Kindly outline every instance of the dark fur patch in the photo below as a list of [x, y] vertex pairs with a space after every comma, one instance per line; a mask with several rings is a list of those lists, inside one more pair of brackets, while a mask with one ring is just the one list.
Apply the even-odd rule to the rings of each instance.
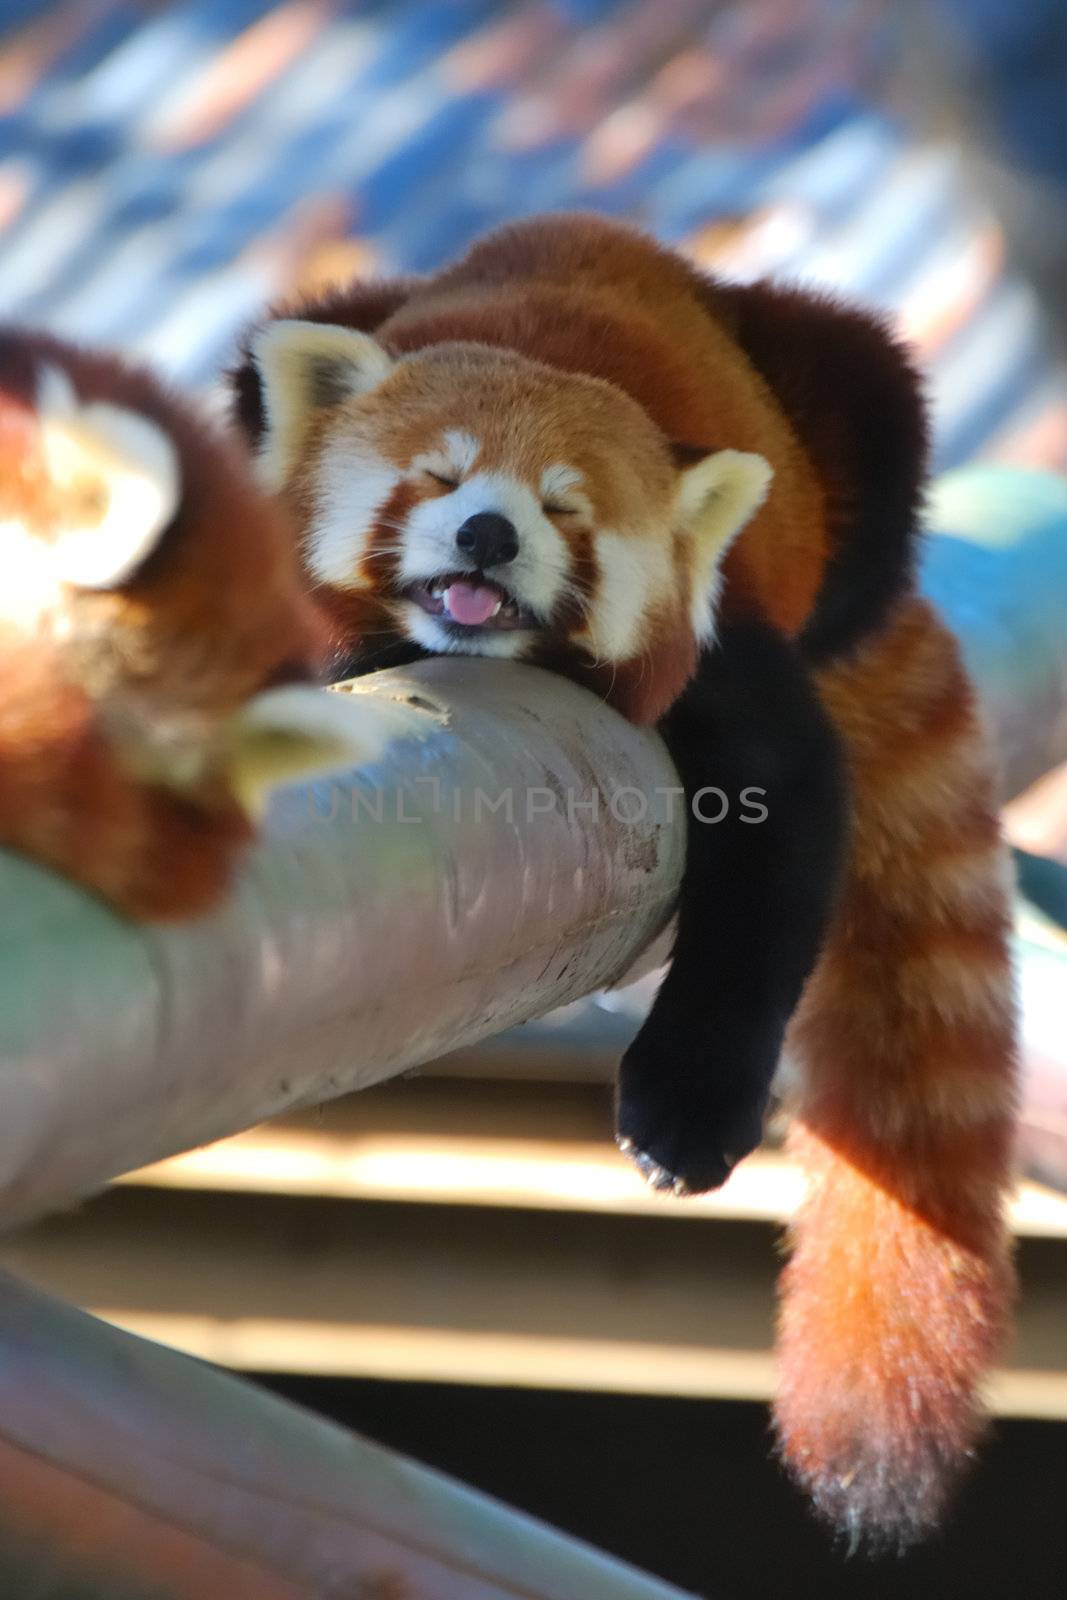
[[[645, 1024], [623, 1062], [619, 1094], [619, 1133], [693, 1191], [715, 1186], [759, 1140], [765, 1104], [788, 1022], [816, 960], [834, 909], [845, 844], [848, 797], [839, 742], [796, 649], [764, 623], [724, 625], [718, 644], [703, 654], [697, 674], [659, 725], [687, 795], [688, 845], [673, 962]], [[702, 789], [721, 792], [729, 808], [719, 822], [699, 819], [693, 803]], [[705, 817], [717, 815], [724, 801], [711, 792], [699, 805]], [[742, 798], [750, 790], [749, 801], [767, 809], [758, 822]]]
[[[387, 592], [376, 589], [323, 586], [316, 592], [322, 608], [329, 620], [331, 643], [325, 674], [328, 682], [336, 683], [374, 671], [410, 664], [430, 654], [420, 646], [400, 635], [394, 603]], [[380, 520], [372, 537], [386, 544], [395, 540], [395, 532]], [[396, 559], [389, 553], [381, 563], [391, 572]]]
[[826, 496], [827, 518], [833, 550], [814, 610], [799, 639], [807, 658], [820, 663], [850, 648], [880, 625], [911, 579], [914, 565], [917, 521], [927, 453], [927, 425], [920, 381], [903, 348], [875, 315], [825, 296], [763, 283], [744, 287], [704, 282], [703, 299], [711, 315], [723, 323], [767, 382], [815, 465]]
[[[346, 632], [339, 640], [326, 670], [326, 681], [334, 684], [382, 670], [406, 666], [429, 658], [430, 653], [414, 642], [397, 636], [395, 631], [388, 631], [378, 638], [371, 633]], [[352, 642], [355, 637], [359, 643]]]
[[350, 363], [342, 359], [324, 357], [312, 362], [310, 369], [310, 400], [313, 407], [321, 411], [338, 406], [352, 391], [352, 371]]
[[58, 353], [60, 347], [45, 337], [30, 336], [20, 329], [0, 325], [0, 393], [7, 404], [13, 404], [26, 413], [31, 413], [35, 406], [40, 363], [38, 356], [48, 357], [51, 353]]
[[711, 453], [709, 446], [672, 441], [669, 445], [670, 452], [676, 466], [681, 472], [698, 464]]

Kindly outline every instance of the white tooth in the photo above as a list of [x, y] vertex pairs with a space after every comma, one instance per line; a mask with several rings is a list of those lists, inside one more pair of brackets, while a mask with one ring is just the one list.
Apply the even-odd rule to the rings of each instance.
[[501, 610], [503, 603], [502, 601], [498, 599], [490, 616], [495, 617]]

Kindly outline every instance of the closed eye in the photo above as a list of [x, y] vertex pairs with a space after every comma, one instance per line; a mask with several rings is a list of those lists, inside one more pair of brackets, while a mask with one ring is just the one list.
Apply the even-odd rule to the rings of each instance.
[[425, 470], [427, 476], [440, 485], [449, 489], [454, 489], [458, 486], [459, 482], [458, 478], [446, 475], [427, 468]]
[[547, 515], [556, 515], [561, 516], [578, 514], [578, 508], [574, 507], [557, 504], [550, 502], [542, 502], [542, 511]]

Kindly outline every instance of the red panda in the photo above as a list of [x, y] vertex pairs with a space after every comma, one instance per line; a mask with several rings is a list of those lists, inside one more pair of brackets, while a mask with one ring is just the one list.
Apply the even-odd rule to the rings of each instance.
[[300, 582], [291, 527], [281, 508], [257, 487], [241, 451], [220, 439], [145, 371], [42, 335], [0, 328], [0, 843], [64, 873], [136, 918], [171, 918], [201, 912], [221, 895], [238, 852], [251, 839], [257, 787], [340, 755], [335, 742], [311, 736], [319, 692], [290, 686], [311, 680], [325, 651], [324, 625]]
[[[308, 573], [331, 614], [339, 672], [446, 651], [538, 661], [585, 682], [631, 719], [660, 727], [692, 804], [676, 941], [665, 983], [619, 1071], [618, 1138], [653, 1183], [682, 1193], [714, 1187], [755, 1143], [787, 1029], [795, 1146], [811, 1178], [782, 1280], [777, 1428], [782, 1457], [832, 1524], [855, 1544], [906, 1546], [934, 1522], [979, 1430], [978, 1385], [1001, 1343], [1013, 1288], [1003, 1211], [1014, 1117], [1015, 1019], [1009, 952], [1009, 892], [988, 755], [954, 641], [914, 588], [914, 552], [927, 437], [920, 385], [903, 352], [875, 318], [826, 298], [775, 286], [720, 284], [634, 230], [594, 217], [557, 216], [511, 225], [477, 243], [459, 263], [423, 280], [355, 286], [271, 313], [249, 336], [233, 374], [237, 418], [257, 448], [262, 478], [293, 507]], [[762, 788], [766, 820], [705, 825], [695, 804], [704, 786]]]

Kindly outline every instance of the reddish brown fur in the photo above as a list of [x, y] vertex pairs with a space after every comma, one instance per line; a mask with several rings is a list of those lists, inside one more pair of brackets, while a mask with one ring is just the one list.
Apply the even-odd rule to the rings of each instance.
[[[692, 676], [697, 664], [698, 649], [684, 612], [674, 613], [664, 612], [654, 618], [651, 652], [620, 662], [594, 663], [572, 660], [561, 670], [593, 691], [637, 725], [653, 726], [664, 713], [664, 685], [685, 684]], [[530, 659], [551, 665], [551, 657], [543, 657], [535, 652]]]
[[[774, 463], [776, 476], [767, 500], [727, 559], [729, 604], [735, 608], [755, 607], [789, 634], [800, 630], [811, 611], [829, 550], [819, 482], [794, 433], [760, 376], [726, 332], [709, 317], [700, 297], [702, 281], [679, 257], [631, 231], [591, 218], [547, 218], [503, 229], [476, 246], [461, 262], [434, 277], [400, 286], [397, 308], [379, 324], [371, 320], [380, 303], [376, 288], [369, 303], [364, 284], [304, 307], [281, 308], [283, 314], [338, 322], [371, 332], [396, 354], [459, 341], [513, 350], [554, 368], [607, 380], [638, 403], [669, 441], [710, 450], [723, 446], [761, 453]], [[235, 371], [243, 415], [256, 414], [248, 397], [256, 379], [247, 361]]]
[[1010, 1176], [1015, 1044], [1004, 863], [986, 754], [954, 643], [925, 603], [912, 600], [856, 659], [824, 670], [819, 687], [847, 744], [856, 813], [845, 890], [822, 960], [808, 985], [790, 1037], [799, 1062], [798, 1121], [791, 1144], [809, 1175], [810, 1196], [795, 1222], [793, 1256], [783, 1274], [780, 1343], [782, 1377], [775, 1413], [785, 1457], [829, 1518], [857, 1540], [907, 1542], [934, 1522], [980, 1428], [977, 1388], [1002, 1344], [1012, 1295], [1010, 1250], [1001, 1207]]
[[[287, 313], [371, 330], [395, 354], [473, 340], [610, 382], [638, 403], [672, 444], [762, 452], [776, 470], [769, 498], [725, 557], [722, 615], [755, 614], [797, 639], [818, 670], [816, 685], [843, 743], [852, 783], [852, 840], [839, 913], [792, 1030], [800, 1074], [794, 1146], [812, 1175], [812, 1193], [795, 1229], [796, 1250], [782, 1281], [782, 1392], [776, 1412], [785, 1458], [834, 1522], [856, 1538], [905, 1542], [935, 1517], [975, 1433], [977, 1384], [998, 1346], [1010, 1301], [1010, 1268], [1002, 1218], [1013, 1115], [1014, 1018], [1008, 973], [1008, 897], [987, 755], [953, 644], [930, 609], [910, 597], [915, 518], [924, 465], [925, 428], [916, 375], [877, 319], [817, 297], [774, 287], [718, 285], [645, 237], [596, 218], [541, 218], [500, 230], [438, 276], [400, 287], [385, 317], [363, 287]], [[653, 659], [583, 671], [586, 678], [636, 719], [654, 718], [694, 668], [696, 649], [683, 618], [663, 616]], [[570, 673], [579, 670], [566, 651], [542, 657]], [[247, 361], [240, 375], [246, 402], [256, 383]], [[454, 421], [469, 392], [457, 383]]]
[[42, 362], [58, 366], [71, 377], [81, 401], [106, 400], [147, 417], [167, 431], [180, 457], [182, 499], [173, 521], [142, 568], [118, 590], [80, 591], [61, 584], [34, 624], [0, 626], [0, 841], [63, 872], [137, 917], [177, 917], [205, 909], [222, 891], [236, 849], [250, 839], [252, 828], [216, 770], [181, 794], [135, 775], [139, 729], [176, 716], [203, 730], [205, 738], [255, 692], [273, 681], [309, 675], [325, 644], [319, 618], [299, 588], [292, 533], [277, 507], [256, 489], [240, 452], [210, 432], [148, 374], [103, 355], [73, 349], [45, 336], [0, 334], [4, 392], [0, 394], [0, 521], [14, 519], [46, 542], [62, 516], [37, 454], [31, 396]]

